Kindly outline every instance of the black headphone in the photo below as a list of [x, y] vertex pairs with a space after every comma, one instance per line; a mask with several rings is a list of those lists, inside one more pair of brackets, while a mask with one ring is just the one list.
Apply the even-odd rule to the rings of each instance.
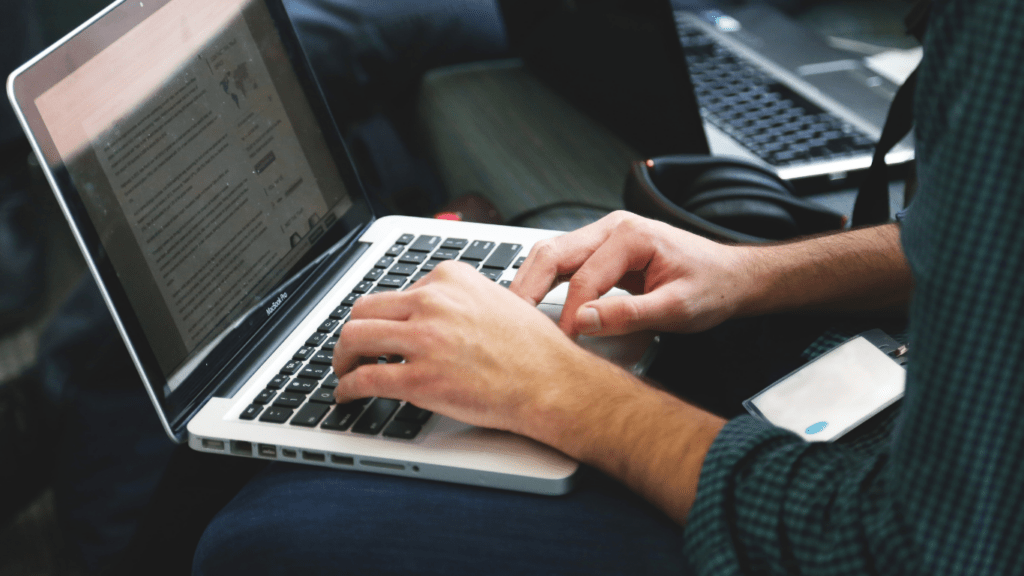
[[624, 194], [624, 202], [627, 209], [641, 215], [657, 219], [687, 230], [719, 240], [748, 243], [779, 240], [844, 228], [846, 217], [821, 205], [796, 197], [790, 184], [769, 169], [741, 159], [698, 155], [675, 155], [634, 162], [627, 178]]

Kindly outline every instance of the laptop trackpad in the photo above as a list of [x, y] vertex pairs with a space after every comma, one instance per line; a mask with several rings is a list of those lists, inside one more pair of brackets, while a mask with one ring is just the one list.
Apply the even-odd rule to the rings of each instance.
[[[649, 331], [645, 331], [625, 335], [600, 337], [586, 336], [580, 336], [577, 340], [577, 344], [586, 349], [615, 363], [637, 375], [641, 375], [646, 371], [654, 357], [657, 342], [656, 333]], [[536, 307], [554, 321], [558, 322], [562, 309], [562, 305], [543, 302]]]

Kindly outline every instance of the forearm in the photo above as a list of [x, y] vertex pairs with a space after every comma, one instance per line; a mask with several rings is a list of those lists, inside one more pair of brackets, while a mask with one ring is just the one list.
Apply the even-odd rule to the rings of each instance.
[[843, 312], [904, 310], [909, 302], [913, 286], [909, 267], [901, 249], [898, 225], [891, 224], [776, 245], [743, 247], [742, 259], [747, 285], [736, 316], [752, 316], [770, 313], [801, 310]]
[[[706, 454], [725, 421], [714, 415], [699, 409], [671, 395], [641, 382], [614, 365], [592, 358], [593, 362], [582, 363], [578, 375], [582, 386], [561, 387], [533, 410], [532, 427], [525, 433], [564, 452], [575, 459], [595, 467], [617, 479], [662, 510], [679, 524], [684, 524], [695, 499], [700, 471]], [[587, 390], [586, 394], [564, 395], [566, 390]]]

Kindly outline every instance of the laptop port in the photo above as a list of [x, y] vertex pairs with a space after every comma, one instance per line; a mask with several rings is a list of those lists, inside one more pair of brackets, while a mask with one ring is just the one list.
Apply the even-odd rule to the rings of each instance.
[[362, 465], [366, 466], [379, 468], [393, 470], [404, 470], [406, 466], [402, 465], [384, 462], [370, 461], [365, 459], [360, 461]]
[[231, 453], [236, 455], [251, 456], [253, 448], [251, 442], [241, 441], [230, 441]]
[[261, 456], [271, 458], [276, 458], [277, 454], [275, 445], [259, 444], [258, 447], [258, 454]]
[[350, 466], [354, 465], [354, 458], [352, 457], [336, 455], [331, 455], [331, 462], [334, 464]]
[[298, 455], [296, 450], [283, 448], [281, 452], [283, 457], [296, 458], [297, 458]]
[[325, 462], [325, 455], [321, 453], [302, 451], [302, 458], [305, 460], [317, 462]]
[[215, 450], [219, 450], [223, 451], [225, 449], [225, 445], [224, 441], [218, 440], [206, 439], [202, 439], [202, 447], [205, 449]]

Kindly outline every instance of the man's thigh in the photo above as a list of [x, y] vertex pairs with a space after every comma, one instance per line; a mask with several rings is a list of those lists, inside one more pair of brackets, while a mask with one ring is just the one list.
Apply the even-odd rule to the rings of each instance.
[[589, 468], [581, 469], [579, 486], [566, 496], [551, 497], [372, 474], [336, 471], [291, 464], [272, 464], [253, 480], [214, 518], [201, 540], [194, 561], [194, 574], [244, 573], [249, 574], [337, 573], [374, 574], [686, 574], [690, 572], [682, 554], [681, 528], [656, 509], [605, 476]]

